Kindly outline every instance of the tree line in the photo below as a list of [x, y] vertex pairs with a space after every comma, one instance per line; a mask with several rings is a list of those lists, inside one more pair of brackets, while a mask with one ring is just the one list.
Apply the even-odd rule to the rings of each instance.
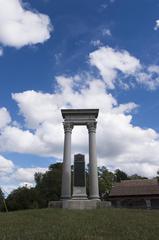
[[[56, 163], [50, 165], [47, 172], [43, 173], [38, 172], [34, 174], [35, 183], [35, 187], [28, 188], [27, 186], [21, 187], [14, 190], [5, 198], [4, 194], [0, 188], [0, 211], [6, 211], [6, 206], [9, 211], [27, 209], [40, 208], [44, 208], [48, 206], [48, 201], [56, 201], [60, 200], [61, 192], [62, 170], [62, 163]], [[108, 197], [108, 196], [113, 184], [122, 180], [137, 179], [147, 179], [144, 177], [140, 176], [136, 174], [129, 176], [124, 172], [117, 168], [114, 173], [110, 171], [105, 167], [98, 167], [99, 190], [100, 198], [105, 201]], [[89, 196], [88, 179], [89, 175], [88, 173], [88, 169], [86, 169], [86, 185], [87, 193]], [[73, 178], [73, 165], [72, 167], [72, 180]]]

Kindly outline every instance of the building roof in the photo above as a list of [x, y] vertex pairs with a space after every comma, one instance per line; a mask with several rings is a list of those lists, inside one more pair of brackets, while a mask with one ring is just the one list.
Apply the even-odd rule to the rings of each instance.
[[142, 179], [138, 180], [126, 180], [122, 181], [119, 183], [117, 183], [113, 186], [109, 196], [111, 197], [128, 196], [146, 195], [159, 195], [159, 183], [157, 179], [151, 179], [153, 180], [147, 179]]

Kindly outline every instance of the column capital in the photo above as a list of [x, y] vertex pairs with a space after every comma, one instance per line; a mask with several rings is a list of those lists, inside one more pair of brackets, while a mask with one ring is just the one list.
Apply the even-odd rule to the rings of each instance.
[[92, 132], [96, 133], [96, 129], [97, 123], [96, 121], [92, 122], [87, 123], [87, 128], [89, 133]]
[[63, 125], [64, 127], [64, 131], [65, 133], [68, 132], [72, 133], [73, 125], [73, 123], [69, 122], [64, 122]]

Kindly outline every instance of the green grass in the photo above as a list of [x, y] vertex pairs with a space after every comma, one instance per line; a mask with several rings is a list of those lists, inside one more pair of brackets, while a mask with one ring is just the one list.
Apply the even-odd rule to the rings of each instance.
[[78, 210], [50, 209], [43, 209], [41, 210], [29, 210], [6, 213], [0, 213], [0, 240], [62, 240], [86, 240], [84, 239], [91, 240], [159, 240], [159, 211], [141, 210], [115, 209], [102, 209], [82, 211]]

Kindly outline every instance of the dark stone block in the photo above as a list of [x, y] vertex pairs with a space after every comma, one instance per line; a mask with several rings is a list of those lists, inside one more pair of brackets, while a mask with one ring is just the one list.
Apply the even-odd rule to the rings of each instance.
[[77, 187], [85, 187], [85, 161], [84, 155], [80, 154], [78, 154], [74, 156], [74, 186]]

